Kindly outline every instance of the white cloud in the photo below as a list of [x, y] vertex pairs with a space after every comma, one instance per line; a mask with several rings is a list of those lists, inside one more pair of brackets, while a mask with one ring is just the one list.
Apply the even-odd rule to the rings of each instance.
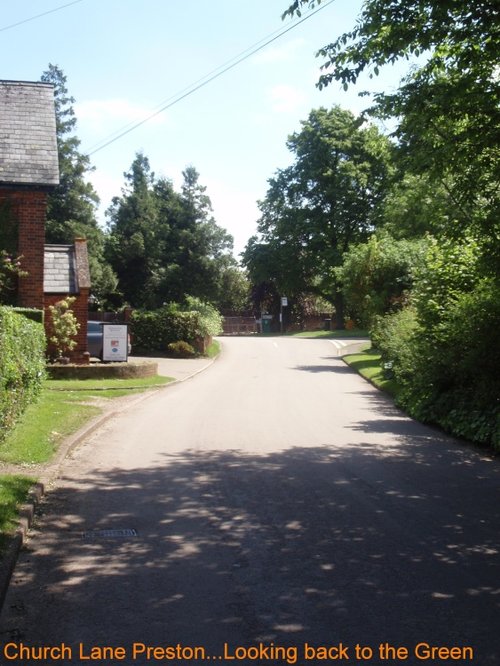
[[301, 108], [307, 99], [303, 92], [296, 87], [284, 84], [280, 84], [272, 88], [269, 92], [272, 110], [277, 113], [288, 113], [293, 112]]
[[306, 44], [306, 40], [302, 38], [297, 38], [286, 43], [280, 46], [271, 46], [253, 56], [253, 62], [260, 64], [266, 64], [280, 62], [286, 62], [292, 60], [300, 49]]

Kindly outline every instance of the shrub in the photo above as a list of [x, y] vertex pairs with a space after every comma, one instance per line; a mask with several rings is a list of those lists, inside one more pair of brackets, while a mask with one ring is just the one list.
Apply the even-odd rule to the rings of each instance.
[[77, 344], [76, 340], [74, 339], [78, 332], [80, 325], [76, 317], [71, 309], [71, 305], [76, 301], [75, 297], [68, 297], [57, 302], [53, 305], [49, 306], [53, 334], [51, 336], [49, 341], [53, 344], [58, 357], [61, 357], [75, 348]]
[[19, 307], [14, 307], [13, 310], [15, 312], [21, 314], [30, 319], [36, 322], [43, 324], [44, 320], [44, 311], [40, 309]]
[[190, 312], [197, 312], [201, 315], [200, 330], [201, 337], [213, 336], [221, 334], [223, 329], [222, 325], [223, 318], [214, 306], [195, 297], [187, 296], [182, 310]]
[[352, 317], [363, 327], [368, 328], [372, 326], [376, 317], [402, 308], [407, 303], [408, 291], [412, 288], [414, 271], [423, 264], [426, 249], [429, 242], [427, 238], [415, 240], [397, 240], [384, 232], [379, 232], [364, 243], [353, 245], [343, 258], [343, 265], [335, 270], [341, 283], [346, 302], [346, 308]]
[[192, 346], [200, 340], [220, 333], [222, 329], [221, 324], [222, 319], [216, 309], [195, 299], [189, 299], [185, 306], [198, 309], [182, 310], [175, 304], [170, 304], [154, 311], [134, 311], [131, 320], [131, 331], [134, 342], [134, 348], [146, 351], [164, 351], [172, 342], [186, 341]]
[[407, 379], [403, 393], [404, 404], [414, 416], [437, 423], [453, 434], [500, 449], [500, 346], [493, 343], [495, 333], [500, 329], [500, 299], [498, 285], [492, 280], [483, 280], [471, 292], [456, 295], [454, 300], [440, 317], [439, 322], [416, 342], [413, 380]]
[[22, 315], [15, 313], [10, 307], [0, 307], [0, 441], [4, 438], [8, 430], [13, 427], [17, 419], [29, 403], [36, 399], [41, 389], [42, 381], [45, 375], [45, 335], [42, 325], [28, 319]]
[[381, 354], [383, 367], [387, 378], [396, 377], [399, 383], [404, 383], [407, 376], [412, 376], [414, 361], [414, 344], [418, 329], [417, 315], [413, 307], [409, 306], [400, 311], [383, 317], [377, 317], [371, 333], [372, 344]]
[[184, 341], [177, 341], [169, 344], [167, 348], [169, 354], [176, 358], [191, 358], [196, 356], [196, 351], [193, 346], [188, 343]]

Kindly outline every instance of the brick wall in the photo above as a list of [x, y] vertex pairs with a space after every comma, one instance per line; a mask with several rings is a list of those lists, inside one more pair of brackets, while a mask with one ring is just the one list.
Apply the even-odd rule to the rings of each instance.
[[20, 306], [26, 307], [43, 308], [44, 301], [43, 286], [45, 223], [46, 216], [47, 196], [46, 192], [35, 190], [0, 190], [0, 203], [9, 202], [11, 213], [18, 224], [18, 254], [22, 256], [21, 262], [23, 270], [28, 271], [28, 276], [19, 279], [18, 294], [18, 302]]

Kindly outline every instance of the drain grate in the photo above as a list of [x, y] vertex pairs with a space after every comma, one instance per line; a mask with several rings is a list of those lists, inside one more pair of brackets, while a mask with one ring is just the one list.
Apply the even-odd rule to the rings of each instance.
[[137, 537], [138, 535], [137, 530], [130, 528], [123, 529], [105, 529], [101, 530], [87, 531], [82, 534], [82, 538], [88, 540], [98, 539], [117, 538], [122, 538]]

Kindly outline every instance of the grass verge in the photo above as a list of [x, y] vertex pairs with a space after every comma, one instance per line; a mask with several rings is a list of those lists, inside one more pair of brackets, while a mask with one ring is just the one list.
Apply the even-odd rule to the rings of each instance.
[[[19, 422], [0, 446], [0, 462], [25, 465], [33, 465], [46, 462], [51, 458], [62, 440], [75, 432], [89, 420], [103, 411], [100, 406], [91, 403], [97, 398], [101, 401], [135, 393], [172, 382], [173, 378], [158, 376], [143, 378], [99, 380], [47, 380], [38, 401], [27, 408]], [[0, 558], [9, 536], [16, 524], [18, 507], [25, 501], [30, 487], [35, 483], [35, 479], [18, 475], [0, 475]]]
[[353, 329], [351, 330], [339, 330], [327, 331], [323, 330], [315, 331], [305, 331], [289, 334], [293, 337], [310, 338], [356, 338], [360, 337], [362, 338], [369, 337], [368, 331], [360, 329]]
[[220, 353], [221, 349], [220, 343], [216, 340], [213, 340], [206, 350], [205, 355], [205, 356], [209, 358], [213, 358], [217, 357]]
[[12, 475], [0, 475], [0, 557], [5, 546], [8, 536], [16, 527], [18, 514], [18, 509], [21, 504], [26, 501], [29, 490], [33, 484], [34, 480], [24, 476]]
[[398, 390], [397, 382], [393, 379], [388, 379], [384, 377], [381, 361], [381, 355], [370, 349], [357, 353], [343, 356], [343, 360], [351, 367], [357, 371], [360, 375], [367, 379], [378, 388], [386, 392], [396, 399]]
[[95, 403], [95, 399], [109, 399], [140, 392], [170, 382], [171, 378], [157, 376], [138, 379], [86, 380], [46, 380], [40, 399], [28, 407], [20, 421], [0, 446], [0, 461], [13, 464], [37, 464], [47, 462], [52, 456], [61, 441], [78, 430], [86, 422], [100, 413], [102, 409]]

